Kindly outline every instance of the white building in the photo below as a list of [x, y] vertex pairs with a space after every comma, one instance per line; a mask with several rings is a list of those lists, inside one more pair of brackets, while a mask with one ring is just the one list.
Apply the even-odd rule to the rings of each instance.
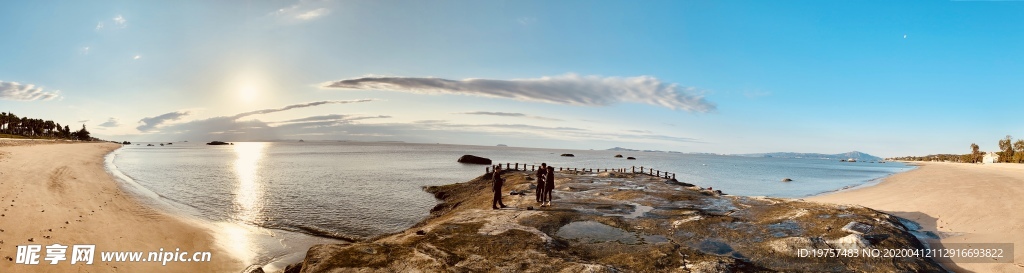
[[994, 152], [987, 152], [984, 156], [981, 162], [985, 164], [996, 163], [998, 156], [999, 155]]

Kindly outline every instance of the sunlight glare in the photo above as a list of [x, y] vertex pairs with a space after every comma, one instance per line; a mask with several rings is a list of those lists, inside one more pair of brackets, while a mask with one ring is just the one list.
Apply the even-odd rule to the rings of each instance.
[[258, 89], [254, 86], [250, 84], [249, 84], [242, 86], [239, 90], [239, 97], [242, 101], [249, 102], [253, 101], [257, 96], [258, 92]]

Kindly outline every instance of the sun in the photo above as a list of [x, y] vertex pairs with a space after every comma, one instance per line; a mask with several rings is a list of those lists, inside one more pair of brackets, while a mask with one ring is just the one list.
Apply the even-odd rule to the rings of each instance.
[[256, 99], [258, 95], [259, 91], [254, 85], [247, 85], [242, 86], [238, 91], [239, 99], [245, 102], [250, 102]]

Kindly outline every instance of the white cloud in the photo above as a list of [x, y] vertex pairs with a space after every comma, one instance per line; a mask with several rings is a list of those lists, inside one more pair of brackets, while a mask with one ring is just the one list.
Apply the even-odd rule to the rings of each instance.
[[80, 51], [83, 55], [88, 55], [90, 52], [91, 47], [86, 46], [81, 48]]
[[50, 100], [60, 98], [59, 91], [60, 90], [51, 92], [45, 91], [41, 87], [37, 87], [32, 84], [23, 84], [16, 82], [10, 82], [0, 81], [0, 99], [9, 100], [27, 101], [44, 100]]
[[317, 9], [305, 12], [296, 16], [297, 19], [306, 20], [311, 20], [327, 14], [331, 11], [325, 8], [319, 8]]
[[176, 111], [174, 112], [166, 113], [158, 116], [152, 117], [147, 117], [139, 120], [140, 125], [136, 127], [137, 130], [145, 132], [153, 129], [160, 125], [161, 125], [170, 121], [174, 121], [191, 114], [191, 111]]
[[506, 117], [517, 117], [537, 119], [541, 120], [558, 121], [563, 121], [559, 119], [539, 116], [527, 115], [523, 113], [498, 112], [476, 111], [474, 112], [467, 112], [457, 113], [455, 114], [474, 115], [484, 115]]
[[112, 19], [114, 21], [115, 25], [122, 28], [126, 27], [127, 23], [126, 19], [121, 15], [118, 15]]
[[98, 22], [95, 28], [95, 30], [100, 30], [104, 28], [104, 23], [102, 22]]
[[120, 126], [118, 119], [111, 117], [105, 122], [98, 125], [100, 127], [108, 127], [108, 128], [112, 127], [116, 127]]
[[297, 22], [309, 21], [326, 16], [332, 11], [327, 7], [330, 1], [320, 1], [300, 0], [295, 4], [285, 8], [281, 8], [271, 13], [272, 16], [288, 21]]
[[528, 79], [499, 80], [491, 79], [476, 79], [454, 80], [435, 78], [395, 77], [366, 77], [326, 83], [324, 87], [333, 88], [371, 90], [385, 90], [424, 94], [459, 94], [573, 105], [602, 106], [621, 102], [640, 103], [693, 112], [714, 112], [717, 106], [708, 101], [694, 87], [684, 87], [674, 83], [667, 83], [651, 76], [619, 77], [581, 76], [572, 73], [566, 75]]
[[[267, 127], [266, 123], [259, 121], [238, 121], [238, 119], [250, 116], [286, 111], [293, 109], [310, 107], [328, 104], [340, 104], [357, 103], [373, 101], [372, 99], [361, 99], [359, 100], [346, 100], [320, 101], [298, 104], [289, 105], [279, 108], [264, 109], [241, 113], [235, 115], [215, 117], [201, 120], [195, 120], [170, 126], [172, 131], [197, 131], [205, 133], [227, 129], [234, 129], [241, 130], [256, 124], [258, 128]], [[152, 130], [165, 123], [176, 120], [191, 114], [191, 111], [176, 111], [157, 116], [144, 118], [139, 121], [140, 124], [137, 129], [144, 132]], [[317, 117], [321, 120], [332, 118], [353, 120], [351, 118], [332, 116], [326, 116], [324, 117]], [[287, 122], [302, 122], [302, 120], [284, 121]], [[213, 130], [219, 126], [221, 129]]]
[[133, 58], [133, 60], [139, 60], [141, 57], [141, 55], [134, 55]]

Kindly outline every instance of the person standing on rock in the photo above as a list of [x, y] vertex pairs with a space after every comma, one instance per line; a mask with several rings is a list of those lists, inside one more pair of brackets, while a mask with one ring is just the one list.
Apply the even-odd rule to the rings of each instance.
[[547, 171], [547, 167], [546, 163], [542, 163], [540, 167], [536, 172], [537, 185], [536, 190], [536, 196], [537, 202], [542, 204], [543, 202], [542, 196], [544, 192], [545, 178]]
[[554, 184], [555, 179], [554, 170], [553, 166], [548, 166], [546, 174], [545, 179], [544, 193], [541, 200], [546, 201], [546, 204], [542, 204], [542, 206], [551, 206], [552, 196], [552, 191], [555, 185]]
[[496, 210], [499, 209], [498, 205], [500, 205], [500, 208], [506, 208], [507, 206], [502, 203], [502, 188], [504, 180], [501, 176], [502, 170], [499, 163], [494, 169], [492, 180], [493, 178], [492, 187], [493, 196], [492, 203], [492, 209]]

